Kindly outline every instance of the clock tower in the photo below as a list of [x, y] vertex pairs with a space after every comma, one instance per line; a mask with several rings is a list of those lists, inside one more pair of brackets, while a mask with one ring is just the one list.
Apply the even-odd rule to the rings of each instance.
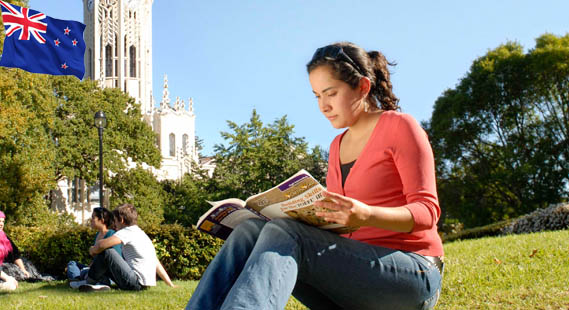
[[143, 116], [151, 113], [154, 105], [152, 93], [152, 8], [153, 0], [83, 0], [84, 6], [85, 39], [86, 45], [85, 59], [86, 77], [100, 82], [100, 86], [119, 88], [134, 98], [140, 103]]
[[142, 118], [150, 125], [157, 136], [157, 145], [161, 151], [162, 159], [160, 168], [150, 168], [158, 180], [169, 179], [179, 179], [199, 163], [198, 153], [195, 146], [195, 118], [193, 100], [189, 97], [187, 103], [178, 97], [171, 103], [167, 76], [164, 76], [163, 92], [160, 104], [156, 107], [152, 90], [152, 10], [153, 0], [83, 0], [86, 49], [85, 56], [86, 77], [99, 82], [100, 86], [118, 88], [133, 97], [141, 106]]

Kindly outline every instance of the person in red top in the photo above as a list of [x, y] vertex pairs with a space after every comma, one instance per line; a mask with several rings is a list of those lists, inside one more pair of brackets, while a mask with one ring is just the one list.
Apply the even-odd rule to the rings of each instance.
[[329, 199], [316, 203], [329, 211], [316, 213], [325, 220], [357, 228], [355, 232], [342, 236], [288, 219], [278, 219], [267, 222], [249, 219], [236, 227], [204, 274], [186, 309], [283, 309], [291, 294], [311, 309], [433, 309], [438, 301], [442, 282], [443, 248], [436, 226], [441, 213], [437, 197], [433, 154], [426, 133], [410, 115], [398, 112], [398, 100], [392, 91], [387, 59], [378, 51], [368, 52], [350, 42], [340, 42], [317, 49], [307, 67], [312, 90], [318, 100], [319, 109], [335, 128], [348, 128], [335, 138], [330, 147], [326, 190], [323, 194]]

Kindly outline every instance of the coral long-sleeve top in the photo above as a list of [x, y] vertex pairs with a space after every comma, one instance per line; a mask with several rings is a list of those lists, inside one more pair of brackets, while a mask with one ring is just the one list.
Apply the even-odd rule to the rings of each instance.
[[340, 143], [345, 132], [337, 136], [331, 143], [329, 157], [329, 165], [326, 182], [328, 190], [363, 202], [371, 206], [386, 207], [406, 207], [411, 213], [414, 220], [414, 229], [409, 233], [401, 233], [374, 227], [362, 227], [346, 237], [370, 244], [431, 256], [444, 256], [442, 243], [437, 231], [437, 223], [441, 213], [437, 196], [433, 153], [426, 133], [410, 115], [393, 111], [384, 111], [380, 117], [367, 143], [351, 169], [343, 187], [339, 155]]

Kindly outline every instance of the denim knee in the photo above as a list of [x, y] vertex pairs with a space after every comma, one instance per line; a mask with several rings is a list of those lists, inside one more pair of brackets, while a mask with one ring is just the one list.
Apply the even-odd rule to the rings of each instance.
[[303, 225], [294, 220], [281, 218], [272, 220], [266, 224], [261, 232], [261, 236], [263, 240], [271, 242], [268, 246], [275, 246], [279, 243], [279, 246], [284, 246], [285, 244], [289, 244], [284, 247], [296, 246], [299, 244], [298, 240], [301, 240], [302, 231], [300, 230], [298, 225]]
[[113, 261], [118, 257], [122, 258], [115, 249], [111, 247], [106, 249], [98, 255], [103, 255], [105, 262], [108, 264]]
[[244, 221], [235, 227], [233, 231], [228, 239], [232, 237], [235, 238], [239, 238], [245, 236], [245, 237], [250, 236], [248, 237], [254, 236], [254, 237], [258, 236], [263, 227], [267, 222], [263, 220], [255, 218], [251, 218]]
[[297, 229], [298, 225], [304, 225], [295, 220], [284, 218], [278, 218], [271, 221], [263, 228], [263, 232], [266, 230], [272, 234], [276, 234], [275, 238], [276, 237], [292, 237], [296, 240], [298, 233], [299, 235], [299, 230]]

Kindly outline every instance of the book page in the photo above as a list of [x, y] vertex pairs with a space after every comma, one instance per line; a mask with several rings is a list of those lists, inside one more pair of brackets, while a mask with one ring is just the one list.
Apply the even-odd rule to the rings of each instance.
[[330, 223], [315, 215], [317, 211], [329, 211], [323, 208], [314, 206], [314, 202], [324, 199], [322, 192], [326, 189], [304, 169], [303, 169], [279, 185], [269, 190], [251, 197], [246, 200], [246, 207], [257, 211], [262, 215], [270, 219], [279, 218], [293, 218], [310, 225], [340, 233], [345, 233], [355, 230], [336, 223]]

